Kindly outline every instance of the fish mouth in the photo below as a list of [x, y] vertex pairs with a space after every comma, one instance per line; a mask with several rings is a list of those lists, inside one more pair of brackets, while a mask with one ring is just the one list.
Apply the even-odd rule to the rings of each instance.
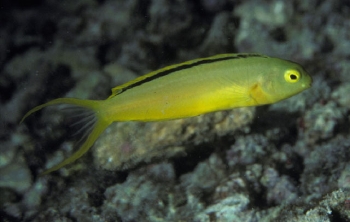
[[310, 88], [312, 86], [313, 80], [311, 76], [308, 76], [308, 79], [306, 80], [308, 80], [306, 84], [305, 83], [303, 84], [302, 85], [303, 88]]
[[308, 87], [311, 87], [313, 82], [313, 80], [311, 76], [309, 76], [310, 81], [309, 82]]
[[307, 83], [309, 84], [302, 84], [302, 88], [305, 88], [306, 89], [311, 87], [312, 85], [312, 83]]

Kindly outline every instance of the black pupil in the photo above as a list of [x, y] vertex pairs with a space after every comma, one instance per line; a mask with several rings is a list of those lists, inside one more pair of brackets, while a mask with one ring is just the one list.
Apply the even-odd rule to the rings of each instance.
[[296, 80], [297, 78], [297, 76], [293, 74], [290, 75], [291, 80]]

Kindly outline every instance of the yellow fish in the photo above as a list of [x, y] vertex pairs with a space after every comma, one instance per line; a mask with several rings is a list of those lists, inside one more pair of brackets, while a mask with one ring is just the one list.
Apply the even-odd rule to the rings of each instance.
[[216, 111], [248, 106], [255, 106], [274, 103], [290, 97], [312, 86], [312, 77], [298, 64], [293, 62], [257, 54], [247, 54], [223, 54], [210, 57], [197, 59], [174, 65], [169, 66], [139, 77], [122, 85], [113, 88], [111, 96], [105, 100], [83, 100], [72, 98], [58, 98], [36, 107], [25, 114], [21, 122], [31, 114], [47, 106], [57, 104], [68, 104], [81, 108], [81, 118], [79, 122], [85, 123], [81, 130], [86, 130], [87, 138], [81, 146], [74, 154], [57, 165], [43, 172], [45, 174], [52, 172], [76, 160], [89, 150], [102, 132], [114, 121], [158, 121], [190, 117]]

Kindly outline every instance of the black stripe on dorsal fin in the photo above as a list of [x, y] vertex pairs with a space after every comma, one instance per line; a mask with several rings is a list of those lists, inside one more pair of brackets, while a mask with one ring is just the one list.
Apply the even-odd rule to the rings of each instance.
[[182, 70], [191, 68], [199, 65], [212, 63], [220, 61], [228, 60], [233, 59], [241, 59], [255, 57], [270, 58], [264, 55], [253, 53], [242, 53], [240, 54], [221, 54], [209, 57], [192, 60], [182, 63], [168, 66], [145, 75], [141, 76], [122, 85], [116, 87], [112, 89], [112, 94], [109, 98], [113, 97], [135, 87], [139, 86], [143, 84], [168, 75], [176, 72]]

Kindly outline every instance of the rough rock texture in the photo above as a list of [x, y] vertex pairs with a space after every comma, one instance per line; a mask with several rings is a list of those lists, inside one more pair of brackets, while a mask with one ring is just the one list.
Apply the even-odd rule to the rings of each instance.
[[[0, 196], [0, 217], [2, 221], [250, 221], [350, 221], [350, 115], [350, 49], [350, 5], [347, 1], [255, 0], [242, 1], [228, 0], [171, 1], [167, 0], [77, 1], [66, 0], [30, 1], [3, 1], [0, 5]], [[64, 112], [56, 107], [44, 109], [19, 124], [24, 113], [34, 106], [58, 97], [101, 99], [108, 97], [111, 88], [155, 69], [191, 59], [222, 53], [256, 52], [295, 61], [303, 65], [313, 77], [313, 88], [282, 102], [258, 108], [244, 108], [209, 114], [193, 118], [153, 123], [124, 122], [111, 125], [87, 154], [73, 164], [49, 175], [38, 177], [39, 173], [71, 155], [76, 147], [76, 139]]]

